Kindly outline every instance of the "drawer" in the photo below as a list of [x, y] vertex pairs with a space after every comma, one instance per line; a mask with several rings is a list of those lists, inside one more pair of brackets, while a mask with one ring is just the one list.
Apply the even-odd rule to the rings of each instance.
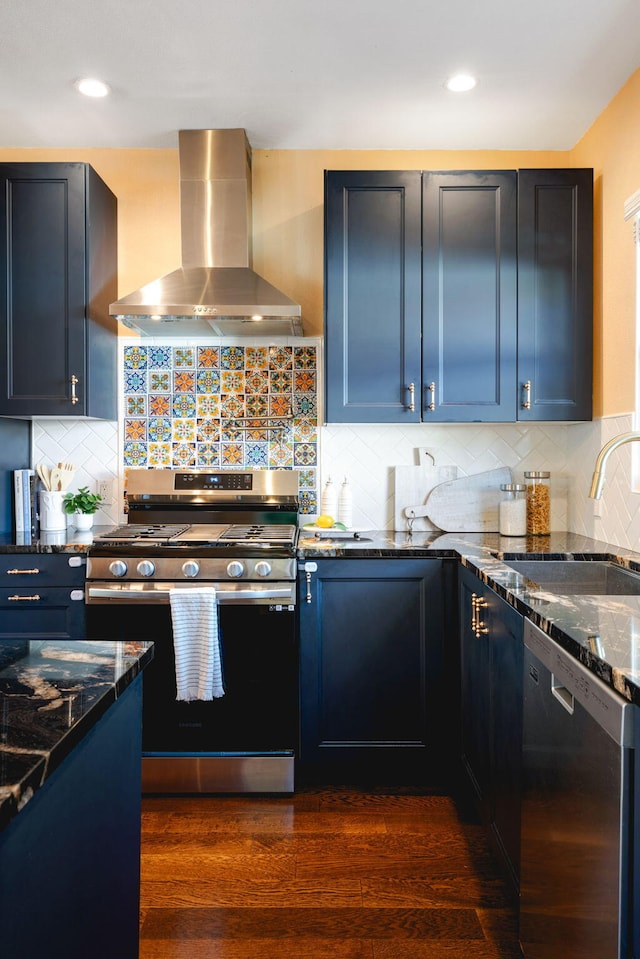
[[85, 635], [85, 607], [83, 590], [79, 587], [44, 587], [32, 584], [27, 588], [22, 587], [14, 590], [0, 589], [0, 640], [37, 639], [82, 639]]
[[84, 587], [86, 574], [86, 555], [77, 553], [61, 554], [13, 553], [0, 555], [0, 588], [39, 587], [43, 585]]

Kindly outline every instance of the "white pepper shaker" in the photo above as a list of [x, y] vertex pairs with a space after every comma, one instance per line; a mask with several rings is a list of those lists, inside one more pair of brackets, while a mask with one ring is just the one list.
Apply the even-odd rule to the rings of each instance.
[[336, 488], [329, 476], [323, 490], [321, 500], [321, 514], [330, 516], [335, 519], [337, 511], [337, 493]]
[[337, 519], [349, 529], [352, 525], [353, 521], [352, 502], [352, 494], [351, 489], [346, 476], [341, 487], [338, 504], [338, 514]]

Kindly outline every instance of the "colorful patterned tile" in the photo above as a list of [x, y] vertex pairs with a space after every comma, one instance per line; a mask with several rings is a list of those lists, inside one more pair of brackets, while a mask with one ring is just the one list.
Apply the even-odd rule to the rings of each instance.
[[313, 466], [317, 465], [317, 444], [313, 443], [294, 443], [294, 466]]
[[149, 414], [157, 416], [169, 416], [171, 412], [171, 399], [170, 395], [155, 395], [151, 394], [149, 397]]
[[143, 394], [147, 392], [147, 375], [145, 371], [125, 371], [124, 378], [124, 390], [125, 394]]
[[272, 393], [282, 393], [291, 392], [292, 386], [292, 375], [290, 371], [278, 370], [274, 370], [269, 373], [269, 391]]
[[220, 425], [218, 420], [210, 418], [197, 419], [196, 430], [196, 438], [199, 443], [211, 444], [220, 440]]
[[221, 388], [220, 381], [220, 370], [207, 369], [198, 371], [196, 379], [196, 388], [198, 393], [203, 394], [203, 393], [210, 394], [219, 393]]
[[137, 441], [141, 440], [143, 441], [147, 439], [147, 423], [146, 419], [130, 419], [126, 418], [124, 422], [124, 436], [125, 440]]
[[317, 365], [316, 348], [304, 346], [305, 347], [294, 347], [294, 367], [297, 369], [315, 369]]
[[294, 442], [317, 443], [317, 425], [315, 419], [309, 418], [295, 418], [293, 424], [293, 436]]
[[146, 395], [131, 395], [125, 397], [125, 416], [145, 416], [147, 407], [147, 399]]
[[253, 420], [245, 419], [244, 434], [245, 442], [268, 441], [271, 437], [271, 430], [266, 427], [260, 419]]
[[124, 366], [125, 370], [139, 370], [147, 368], [148, 362], [147, 347], [136, 345], [124, 346]]
[[220, 359], [220, 352], [218, 347], [197, 347], [197, 364], [198, 368], [215, 368], [219, 367]]
[[292, 399], [291, 394], [274, 394], [269, 396], [269, 416], [284, 417], [290, 416], [292, 412]]
[[293, 455], [290, 447], [271, 440], [269, 444], [269, 468], [293, 468]]
[[264, 394], [268, 392], [269, 386], [269, 379], [267, 371], [247, 371], [245, 378], [245, 388], [247, 394]]
[[245, 408], [247, 417], [267, 417], [269, 412], [268, 397], [265, 395], [257, 395], [251, 396], [247, 395], [245, 399]]
[[196, 422], [195, 418], [174, 418], [172, 422], [172, 439], [173, 443], [191, 443], [196, 441]]
[[157, 372], [151, 371], [149, 375], [149, 391], [154, 393], [163, 392], [167, 393], [171, 391], [171, 375], [167, 372]]
[[167, 442], [149, 442], [148, 465], [155, 468], [162, 467], [169, 467], [172, 465], [171, 458], [171, 444]]
[[182, 468], [191, 467], [196, 465], [196, 444], [195, 443], [172, 443], [172, 464], [176, 467]]
[[170, 347], [158, 346], [149, 347], [148, 353], [149, 361], [149, 369], [158, 370], [167, 370], [171, 369], [172, 353]]
[[237, 394], [244, 393], [244, 371], [236, 370], [223, 370], [221, 376], [221, 393], [235, 393]]
[[310, 393], [293, 393], [293, 413], [294, 417], [317, 417], [317, 395]]
[[195, 348], [177, 348], [173, 347], [173, 363], [174, 369], [193, 369], [195, 365]]
[[299, 469], [299, 488], [306, 490], [315, 490], [316, 486], [317, 471], [313, 468], [307, 469]]
[[274, 347], [276, 346], [270, 348], [269, 360], [269, 368], [273, 370], [278, 369], [291, 369], [293, 364], [293, 356], [292, 347]]
[[197, 415], [200, 417], [206, 417], [219, 418], [220, 414], [220, 399], [219, 395], [207, 395], [197, 394]]
[[296, 371], [294, 376], [293, 387], [295, 392], [316, 392], [316, 373], [312, 370], [303, 370], [301, 371]]
[[187, 371], [175, 371], [173, 375], [173, 393], [191, 393], [195, 392], [195, 373]]
[[174, 394], [172, 401], [172, 415], [175, 417], [194, 417], [196, 412], [196, 403], [194, 394], [183, 393], [178, 394]]
[[216, 467], [220, 465], [220, 445], [216, 443], [197, 443], [196, 466], [212, 467]]
[[224, 442], [239, 443], [243, 443], [245, 439], [245, 431], [242, 423], [234, 419], [232, 420], [222, 420], [220, 428], [221, 432], [221, 440]]
[[171, 425], [172, 421], [169, 417], [153, 417], [149, 419], [148, 428], [148, 435], [150, 443], [160, 443], [165, 442], [171, 439], [172, 431]]
[[301, 490], [299, 494], [299, 511], [301, 515], [306, 515], [317, 514], [318, 510], [318, 505], [317, 492], [310, 490]]
[[245, 368], [248, 370], [266, 370], [268, 366], [268, 362], [269, 352], [267, 347], [245, 347]]
[[245, 415], [244, 395], [229, 394], [221, 396], [221, 416], [225, 418], [239, 418]]
[[221, 347], [221, 354], [220, 365], [223, 370], [244, 370], [244, 347], [233, 346]]
[[223, 442], [221, 445], [221, 465], [226, 466], [235, 466], [239, 467], [244, 465], [244, 447], [242, 443], [227, 443]]
[[251, 442], [245, 444], [245, 461], [247, 466], [253, 468], [268, 468], [268, 442]]
[[124, 466], [143, 467], [147, 465], [147, 442], [130, 441], [124, 443]]

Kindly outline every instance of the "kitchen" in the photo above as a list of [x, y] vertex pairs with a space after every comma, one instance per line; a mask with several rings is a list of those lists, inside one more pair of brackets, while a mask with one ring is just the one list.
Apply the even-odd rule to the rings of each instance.
[[[595, 304], [594, 421], [590, 423], [530, 425], [506, 424], [415, 426], [322, 425], [308, 443], [321, 451], [316, 464], [304, 464], [317, 502], [328, 475], [338, 484], [348, 475], [354, 492], [354, 525], [363, 529], [393, 529], [392, 467], [415, 465], [417, 449], [432, 449], [439, 465], [455, 465], [464, 475], [506, 464], [514, 470], [549, 468], [554, 482], [554, 526], [630, 549], [637, 546], [637, 510], [629, 476], [632, 446], [621, 451], [609, 464], [605, 496], [595, 505], [587, 496], [591, 471], [599, 448], [611, 437], [632, 427], [635, 404], [634, 335], [634, 245], [630, 223], [623, 218], [624, 201], [639, 188], [630, 158], [637, 155], [637, 133], [633, 122], [640, 97], [640, 78], [634, 72], [574, 144], [561, 150], [462, 149], [458, 150], [268, 149], [253, 146], [254, 268], [301, 304], [308, 344], [318, 351], [318, 371], [322, 366], [323, 294], [323, 170], [449, 170], [594, 167], [595, 174]], [[118, 294], [123, 295], [180, 263], [178, 144], [151, 149], [51, 145], [12, 146], [0, 146], [0, 161], [89, 161], [118, 197], [119, 237]], [[73, 459], [81, 464], [80, 483], [92, 486], [106, 478], [114, 484], [110, 503], [101, 512], [101, 524], [120, 523], [124, 475], [124, 416], [119, 421], [33, 420], [33, 460]], [[125, 349], [138, 341], [123, 330], [119, 368], [124, 402]], [[4, 470], [16, 465], [15, 452], [7, 453], [3, 442]], [[16, 429], [14, 420], [2, 424], [3, 433]]]

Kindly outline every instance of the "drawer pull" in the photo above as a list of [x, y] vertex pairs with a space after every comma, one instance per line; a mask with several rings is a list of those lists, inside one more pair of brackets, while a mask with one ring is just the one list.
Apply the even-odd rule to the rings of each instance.
[[22, 569], [14, 568], [6, 571], [7, 575], [35, 575], [40, 573], [40, 568], [26, 569]]
[[431, 382], [427, 387], [427, 392], [430, 398], [426, 408], [430, 411], [435, 411], [435, 396], [436, 386], [435, 382]]
[[16, 595], [8, 597], [8, 601], [40, 601], [41, 598], [39, 594], [35, 594], [30, 596], [26, 596]]

